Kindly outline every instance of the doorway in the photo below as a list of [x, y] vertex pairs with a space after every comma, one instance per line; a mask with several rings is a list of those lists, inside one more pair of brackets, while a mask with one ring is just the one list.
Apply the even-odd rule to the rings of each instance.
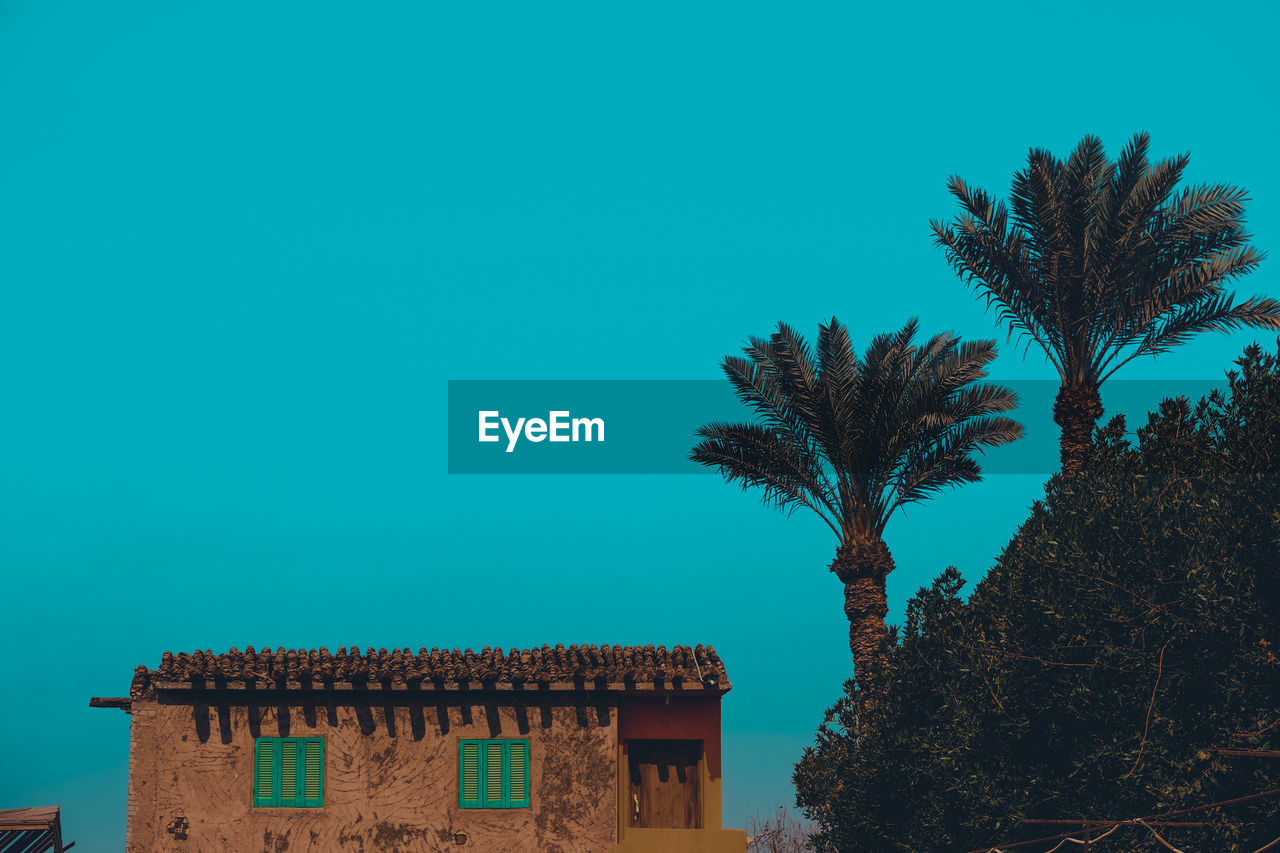
[[644, 828], [702, 828], [702, 810], [699, 765], [703, 742], [694, 740], [628, 740], [627, 745], [629, 772], [629, 785], [627, 797], [628, 826]]

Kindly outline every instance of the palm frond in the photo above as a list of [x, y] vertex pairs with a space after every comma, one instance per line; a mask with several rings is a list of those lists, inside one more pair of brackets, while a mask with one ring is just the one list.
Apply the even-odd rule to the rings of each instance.
[[1156, 322], [1138, 344], [1135, 351], [1112, 368], [1107, 377], [1126, 362], [1141, 356], [1159, 354], [1187, 341], [1192, 336], [1208, 331], [1228, 332], [1246, 327], [1273, 329], [1280, 329], [1280, 301], [1267, 297], [1252, 297], [1236, 305], [1231, 295], [1214, 295], [1194, 305], [1183, 308]]
[[1147, 291], [1144, 299], [1129, 299], [1114, 307], [1112, 331], [1097, 350], [1098, 375], [1128, 347], [1148, 334], [1155, 325], [1178, 311], [1193, 308], [1221, 294], [1227, 282], [1256, 268], [1263, 258], [1263, 254], [1250, 246], [1240, 247], [1198, 258], [1181, 266], [1161, 273], [1162, 278]]
[[874, 336], [860, 359], [854, 351], [847, 328], [834, 319], [820, 326], [815, 356], [798, 332], [782, 323], [770, 339], [751, 338], [744, 358], [725, 358], [725, 370], [739, 396], [751, 406], [758, 421], [747, 424], [712, 423], [702, 428], [690, 458], [746, 489], [760, 489], [765, 502], [789, 512], [802, 505], [820, 514], [842, 540], [879, 535], [904, 494], [912, 501], [946, 485], [962, 482], [978, 470], [967, 454], [1020, 436], [1020, 426], [998, 414], [1014, 407], [1014, 393], [1000, 386], [978, 383], [996, 352], [993, 341], [963, 342], [946, 332], [916, 344], [919, 322], [911, 318], [898, 330]]
[[988, 310], [994, 312], [999, 323], [1007, 325], [1010, 339], [1016, 334], [1040, 345], [1056, 366], [1062, 371], [1056, 355], [1058, 348], [1053, 329], [1043, 324], [1044, 307], [1038, 291], [1033, 263], [1032, 241], [1018, 228], [1008, 229], [1008, 213], [1003, 204], [994, 204], [987, 194], [979, 190], [970, 190], [962, 180], [953, 176], [947, 186], [965, 211], [952, 225], [936, 220], [931, 222], [935, 245], [943, 249], [955, 273], [982, 296]]
[[[802, 411], [798, 409], [782, 375], [785, 366], [778, 361], [786, 358], [778, 353], [771, 342], [753, 337], [744, 351], [750, 356], [750, 361], [729, 355], [722, 362], [722, 368], [740, 400], [751, 407], [762, 423], [802, 451], [808, 457], [820, 456], [819, 440], [814, 435], [813, 426]], [[816, 472], [816, 489], [822, 501], [829, 503], [835, 499], [835, 491], [821, 470]]]
[[800, 448], [771, 429], [754, 424], [733, 424], [714, 422], [698, 429], [696, 435], [703, 440], [695, 445], [689, 457], [694, 462], [717, 469], [727, 481], [738, 484], [745, 490], [760, 489], [765, 503], [787, 511], [803, 506], [813, 510], [839, 535], [838, 520], [840, 511], [825, 499], [816, 477], [818, 460], [803, 453]]
[[971, 454], [984, 448], [1000, 446], [1023, 437], [1022, 425], [1011, 419], [1002, 417], [975, 417], [962, 422], [949, 425], [930, 441], [921, 443], [903, 464], [895, 484], [895, 500], [891, 510], [903, 505], [919, 501], [949, 487], [979, 480], [981, 471]]
[[1263, 254], [1252, 247], [1244, 224], [1245, 190], [1227, 185], [1199, 185], [1177, 189], [1190, 160], [1186, 153], [1153, 162], [1148, 157], [1150, 138], [1145, 132], [1134, 135], [1114, 162], [1108, 160], [1100, 140], [1087, 135], [1062, 162], [1044, 149], [1032, 149], [1011, 182], [1007, 215], [996, 198], [954, 176], [947, 182], [961, 209], [951, 222], [931, 221], [934, 238], [955, 273], [984, 299], [1003, 326], [1041, 347], [1064, 381], [1093, 386], [1135, 356], [1160, 353], [1203, 330], [1271, 326], [1268, 302], [1252, 300], [1234, 307], [1222, 298], [1230, 281], [1255, 269]]
[[859, 403], [861, 364], [854, 350], [847, 328], [833, 317], [829, 324], [819, 324], [817, 352], [823, 404], [821, 415], [826, 436], [824, 447], [835, 471], [842, 502], [852, 500], [852, 486], [843, 472], [847, 472], [857, 444], [864, 431]]

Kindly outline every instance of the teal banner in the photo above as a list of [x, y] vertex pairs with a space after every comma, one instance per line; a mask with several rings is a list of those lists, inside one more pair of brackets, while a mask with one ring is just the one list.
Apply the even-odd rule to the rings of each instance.
[[[449, 380], [448, 385], [448, 470], [450, 474], [691, 474], [713, 472], [687, 460], [699, 426], [715, 421], [751, 421], [751, 413], [735, 396], [727, 380]], [[976, 457], [985, 475], [1018, 474], [1049, 475], [1058, 468], [1059, 428], [1052, 422], [1052, 410], [1059, 383], [1047, 380], [993, 381], [1011, 388], [1018, 394], [1019, 406], [1010, 416], [1024, 425], [1023, 439]], [[1193, 404], [1214, 389], [1225, 389], [1225, 382], [1206, 380], [1137, 380], [1107, 382], [1102, 390], [1105, 410], [1100, 426], [1117, 414], [1125, 415], [1130, 433], [1146, 423], [1148, 414], [1164, 399], [1182, 396]]]

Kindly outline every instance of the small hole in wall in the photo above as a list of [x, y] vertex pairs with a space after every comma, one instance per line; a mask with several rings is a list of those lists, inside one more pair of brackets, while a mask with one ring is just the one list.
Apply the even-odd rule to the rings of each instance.
[[468, 840], [467, 834], [463, 832], [456, 832], [453, 836], [453, 840], [456, 845], [465, 845]]

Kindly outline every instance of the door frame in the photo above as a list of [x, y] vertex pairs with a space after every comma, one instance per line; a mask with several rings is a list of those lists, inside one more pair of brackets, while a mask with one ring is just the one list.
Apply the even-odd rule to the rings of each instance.
[[710, 783], [706, 751], [707, 747], [705, 739], [693, 737], [671, 737], [667, 738], [619, 738], [617, 750], [618, 759], [617, 768], [617, 802], [618, 836], [620, 842], [629, 829], [644, 830], [640, 827], [631, 827], [629, 818], [631, 807], [629, 800], [630, 776], [630, 765], [629, 744], [633, 742], [652, 742], [675, 741], [695, 742], [699, 744], [696, 768], [698, 788], [698, 812], [703, 829], [708, 827], [707, 801]]

